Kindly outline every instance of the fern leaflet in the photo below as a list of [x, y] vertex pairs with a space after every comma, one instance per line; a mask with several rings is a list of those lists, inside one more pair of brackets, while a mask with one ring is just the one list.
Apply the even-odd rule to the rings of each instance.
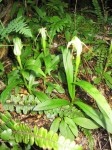
[[43, 127], [39, 129], [38, 128], [36, 125], [32, 130], [28, 125], [20, 123], [16, 123], [15, 120], [14, 122], [11, 116], [8, 112], [4, 113], [6, 114], [0, 113], [1, 124], [0, 125], [0, 138], [5, 141], [10, 141], [15, 140], [16, 143], [19, 143], [24, 142], [22, 143], [33, 145], [34, 143], [38, 146], [45, 149], [63, 150], [82, 150], [82, 147], [74, 143], [76, 142], [71, 142], [71, 141], [67, 139], [67, 140], [63, 137], [62, 136], [58, 136], [58, 134], [53, 132], [54, 131], [49, 131], [49, 132], [45, 129]]
[[12, 32], [14, 32], [25, 35], [27, 37], [32, 37], [32, 35], [31, 31], [24, 20], [24, 18], [20, 17], [19, 17], [15, 19], [10, 22], [7, 27], [0, 29], [0, 37], [1, 35], [0, 39], [2, 39], [6, 37]]

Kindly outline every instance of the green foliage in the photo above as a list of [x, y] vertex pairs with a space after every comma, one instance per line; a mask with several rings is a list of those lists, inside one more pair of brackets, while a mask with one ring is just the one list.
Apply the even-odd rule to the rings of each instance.
[[84, 114], [74, 106], [75, 107], [71, 106], [65, 106], [60, 109], [55, 109], [52, 111], [45, 112], [48, 117], [48, 112], [53, 114], [56, 116], [58, 115], [59, 116], [55, 118], [50, 128], [50, 130], [53, 130], [55, 132], [60, 131], [60, 134], [67, 138], [71, 139], [72, 140], [74, 139], [74, 135], [76, 138], [78, 135], [78, 126], [80, 126], [80, 128], [93, 129], [95, 129], [99, 127], [99, 125], [87, 118], [86, 118]]
[[32, 37], [32, 35], [31, 31], [24, 20], [24, 18], [20, 17], [18, 18], [17, 18], [11, 21], [7, 26], [8, 27], [3, 28], [5, 27], [1, 27], [0, 31], [0, 35], [1, 37], [0, 38], [1, 40], [7, 37], [10, 33], [15, 32], [21, 34], [22, 34], [27, 37]]
[[[23, 96], [22, 99], [19, 95], [17, 96], [11, 96], [11, 98], [7, 100], [5, 104], [4, 105], [5, 110], [14, 111], [14, 110], [18, 113], [24, 112], [22, 113], [26, 114], [30, 111], [31, 112], [37, 111], [41, 113], [45, 113], [48, 118], [54, 120], [52, 124], [50, 129], [56, 132], [59, 130], [61, 135], [62, 135], [69, 139], [74, 140], [74, 136], [78, 137], [78, 128], [77, 126], [88, 129], [95, 129], [99, 127], [99, 125], [84, 116], [84, 115], [81, 111], [74, 107], [70, 105], [68, 101], [64, 101], [63, 99], [55, 99], [49, 100], [49, 98], [44, 93], [40, 92], [38, 94], [37, 92], [37, 97], [35, 97], [32, 95], [27, 96]], [[64, 123], [64, 124], [67, 128], [66, 133], [66, 137], [65, 135], [65, 131], [59, 126]], [[67, 106], [64, 106], [65, 105]]]
[[99, 23], [103, 23], [104, 19], [103, 21], [103, 17], [100, 5], [99, 4], [98, 0], [92, 0], [95, 10], [95, 15], [96, 13], [97, 17]]
[[[28, 45], [26, 47], [22, 47], [22, 42], [17, 42], [14, 38], [14, 50], [18, 47], [17, 52], [21, 53], [15, 53], [17, 60], [13, 71], [8, 74], [7, 86], [0, 96], [0, 98], [5, 110], [26, 114], [30, 112], [35, 112], [44, 113], [47, 117], [53, 121], [49, 132], [45, 129], [41, 128], [39, 129], [35, 126], [33, 130], [28, 126], [24, 124], [14, 122], [9, 115], [0, 114], [2, 122], [0, 126], [1, 139], [5, 141], [9, 140], [9, 141], [14, 143], [13, 147], [18, 147], [18, 143], [23, 143], [31, 147], [34, 143], [38, 146], [44, 148], [52, 148], [61, 150], [80, 149], [80, 148], [69, 141], [73, 141], [78, 135], [79, 129], [80, 127], [88, 138], [89, 146], [93, 150], [93, 142], [90, 131], [91, 129], [95, 129], [102, 127], [112, 134], [112, 112], [110, 107], [106, 100], [99, 92], [96, 88], [87, 82], [77, 78], [80, 60], [81, 57], [79, 56], [82, 51], [82, 43], [79, 39], [75, 41], [75, 45], [73, 46], [74, 36], [79, 35], [88, 45], [93, 44], [101, 47], [92, 53], [86, 53], [85, 62], [93, 61], [96, 56], [97, 60], [95, 68], [97, 72], [92, 72], [92, 76], [94, 73], [97, 77], [98, 75], [99, 83], [105, 79], [107, 85], [112, 88], [111, 66], [112, 64], [111, 60], [112, 56], [112, 43], [109, 50], [109, 51], [104, 41], [100, 40], [96, 40], [96, 36], [99, 32], [99, 27], [96, 22], [91, 19], [88, 19], [83, 16], [78, 14], [76, 15], [67, 12], [67, 5], [58, 0], [51, 0], [47, 2], [42, 1], [42, 5], [36, 6], [34, 2], [30, 1], [26, 1], [25, 10], [23, 6], [18, 9], [18, 12], [15, 11], [18, 3], [15, 3], [12, 12], [12, 19], [14, 14], [18, 17], [12, 20], [5, 28], [1, 22], [0, 37], [2, 41], [10, 35], [14, 36], [20, 34], [24, 45]], [[76, 86], [83, 88], [96, 102], [99, 110], [93, 108], [75, 97], [76, 95], [77, 90]], [[98, 23], [104, 25], [105, 21], [103, 12], [97, 0], [92, 0], [95, 10], [95, 14], [97, 15]], [[25, 86], [30, 94], [22, 97], [19, 95], [11, 95], [11, 90], [17, 86]], [[63, 47], [65, 46], [53, 48], [53, 54], [51, 54], [51, 44], [56, 40], [60, 45], [61, 39], [65, 43], [69, 42], [70, 49]], [[72, 103], [64, 98], [58, 98], [57, 91], [59, 96], [63, 93], [69, 97]], [[1, 146], [7, 148], [5, 142]], [[3, 70], [3, 65], [0, 65], [1, 72]], [[56, 132], [65, 137], [57, 136]], [[58, 33], [61, 35], [62, 39], [58, 38]], [[81, 52], [78, 52], [77, 48], [81, 48]], [[38, 88], [43, 92], [37, 92]], [[21, 36], [30, 37], [26, 39]], [[83, 70], [79, 70], [81, 75]], [[33, 35], [33, 41], [30, 39]], [[66, 140], [65, 138], [70, 139], [70, 140]], [[67, 78], [64, 81], [63, 78]], [[68, 86], [68, 89], [65, 87]]]
[[[73, 67], [72, 52], [71, 55], [72, 56], [68, 56], [71, 54], [69, 54], [70, 53], [69, 51], [65, 51], [68, 52], [66, 55], [66, 53], [63, 53], [64, 58], [63, 56], [64, 65], [67, 79], [68, 89], [70, 94], [73, 90], [71, 89], [76, 87], [69, 88], [69, 83], [71, 87], [72, 86], [74, 81], [74, 85], [77, 85], [84, 89], [87, 93], [88, 93], [95, 99], [99, 109], [100, 109], [100, 112], [97, 114], [96, 110], [90, 107], [85, 104], [83, 104], [83, 102], [75, 102], [75, 104], [78, 104], [79, 108], [80, 106], [82, 110], [96, 122], [103, 127], [109, 132], [111, 133], [110, 123], [112, 126], [112, 112], [110, 107], [104, 96], [93, 86], [89, 83], [85, 81], [81, 80], [80, 79], [77, 83], [76, 78], [78, 76], [74, 75], [76, 80], [73, 80]], [[75, 72], [79, 71], [78, 70], [77, 67], [77, 63], [78, 59], [77, 58], [79, 58], [81, 53], [81, 42], [77, 39], [73, 41], [71, 41], [67, 44], [69, 45], [73, 42], [74, 45], [73, 46], [75, 47], [77, 51], [76, 61]], [[85, 121], [86, 122], [90, 123], [89, 122], [87, 119], [79, 118], [78, 118], [77, 123], [78, 121], [79, 125], [83, 125]], [[98, 114], [100, 114], [100, 117], [101, 115], [103, 119], [100, 118]], [[80, 64], [80, 59], [79, 62]], [[72, 76], [72, 81], [71, 79]], [[84, 105], [86, 106], [85, 108]], [[83, 109], [82, 108], [83, 105]], [[87, 108], [88, 107], [88, 110]]]
[[[19, 65], [18, 68], [13, 71], [9, 74], [9, 79], [8, 79], [10, 83], [9, 87], [8, 87], [3, 91], [1, 95], [2, 101], [2, 103], [4, 103], [9, 94], [9, 90], [11, 91], [17, 84], [21, 84], [25, 85], [25, 86], [28, 90], [31, 93], [35, 91], [35, 87], [36, 85], [34, 84], [36, 76], [37, 77], [42, 77], [46, 78], [47, 73], [49, 76], [51, 72], [57, 68], [57, 64], [58, 64], [61, 57], [62, 56], [58, 55], [56, 57], [53, 55], [51, 55], [49, 51], [47, 53], [49, 54], [45, 55], [43, 53], [39, 53], [36, 57], [36, 58], [31, 57], [32, 54], [33, 56], [33, 53], [30, 46], [25, 48], [25, 49], [20, 50], [20, 45], [18, 45], [18, 50], [16, 50], [16, 52], [19, 51], [21, 51], [20, 52], [19, 56], [16, 57]], [[44, 60], [45, 66], [45, 71], [44, 71], [41, 69], [41, 65], [43, 62]], [[16, 47], [17, 49], [17, 42], [15, 42], [14, 50]], [[17, 81], [20, 76], [23, 77], [17, 83]], [[14, 82], [10, 82], [10, 80], [14, 80], [12, 81]], [[29, 59], [26, 58], [30, 57], [29, 58]], [[12, 78], [13, 75], [13, 79]]]
[[49, 33], [50, 39], [50, 41], [52, 41], [54, 37], [56, 34], [56, 33], [60, 33], [60, 32], [64, 31], [65, 27], [67, 27], [67, 24], [68, 26], [71, 20], [69, 20], [69, 17], [67, 15], [67, 13], [63, 20], [61, 17], [55, 16], [49, 18], [49, 23], [51, 24], [49, 29], [50, 29], [48, 33]]
[[74, 77], [74, 73], [73, 75], [74, 69], [73, 71], [72, 57], [72, 51], [67, 49], [66, 47], [66, 49], [62, 49], [63, 57], [63, 61], [66, 74], [68, 87], [68, 90], [71, 98], [73, 98], [73, 94], [75, 93], [75, 87], [74, 89], [72, 82], [73, 84]]
[[31, 146], [35, 143], [38, 146], [45, 149], [45, 148], [57, 150], [65, 150], [67, 148], [69, 150], [80, 150], [82, 149], [81, 146], [76, 145], [75, 142], [71, 142], [70, 140], [66, 140], [64, 137], [60, 136], [57, 134], [51, 131], [48, 132], [46, 129], [42, 128], [38, 129], [38, 127], [36, 126], [32, 129], [27, 125], [21, 123], [17, 123], [14, 121], [13, 120], [9, 113], [6, 112], [5, 114], [0, 113], [1, 124], [0, 125], [0, 138], [4, 141], [8, 141], [10, 144], [10, 140], [11, 141], [18, 143], [18, 144], [23, 142], [25, 144], [30, 144]]
[[[83, 38], [85, 39], [83, 40], [89, 44], [92, 43], [94, 43], [94, 37], [97, 33], [98, 35], [99, 30], [99, 26], [95, 24], [97, 23], [95, 22], [91, 19], [89, 19], [86, 17], [82, 15], [78, 14], [77, 13], [75, 20], [76, 27], [76, 31], [75, 31], [77, 36], [77, 33], [79, 35]], [[73, 24], [72, 22], [71, 24]], [[69, 40], [71, 40], [70, 38]], [[73, 35], [72, 36], [73, 38]]]
[[56, 70], [58, 64], [61, 57], [60, 55], [54, 56], [50, 54], [48, 55], [47, 56], [43, 58], [45, 63], [45, 68], [46, 66], [45, 70], [45, 74], [46, 74], [50, 75], [51, 73], [51, 71]]
[[97, 0], [92, 0], [93, 5], [95, 9], [95, 13], [94, 11], [91, 12], [96, 14], [94, 15], [97, 15], [97, 19], [99, 24], [104, 27], [105, 24], [110, 24], [111, 16], [109, 16], [109, 11], [110, 11], [108, 6], [107, 5], [108, 0], [104, 1], [101, 0], [100, 2]]
[[105, 72], [103, 75], [104, 80], [105, 78], [106, 83], [108, 86], [108, 87], [112, 89], [112, 77], [110, 73], [109, 72]]
[[[42, 27], [42, 26], [47, 28], [48, 33], [49, 37], [49, 39], [50, 45], [53, 41], [53, 37], [54, 39], [57, 35], [57, 33], [61, 33], [65, 31], [63, 30], [66, 30], [66, 27], [70, 32], [71, 30], [71, 28], [74, 29], [73, 16], [74, 15], [72, 15], [68, 13], [67, 13], [66, 9], [68, 8], [67, 4], [63, 2], [51, 0], [51, 1], [46, 2], [45, 4], [40, 6], [41, 7], [32, 6], [34, 10], [34, 12], [32, 12], [36, 15], [32, 18], [32, 24], [30, 20], [29, 24], [30, 24], [32, 29], [33, 29], [35, 25], [36, 30], [37, 29], [36, 31], [38, 31], [38, 29]], [[72, 32], [69, 33], [73, 34], [72, 33]]]
[[[87, 92], [95, 99], [98, 106], [101, 112], [102, 112], [103, 118], [107, 117], [108, 121], [109, 119], [112, 125], [112, 112], [110, 107], [104, 96], [93, 86], [89, 83], [85, 81], [80, 81], [76, 83], [77, 85], [81, 87]], [[105, 120], [105, 125], [107, 123]], [[107, 125], [104, 126], [107, 127]], [[89, 116], [89, 113], [88, 114]]]
[[90, 150], [94, 150], [94, 137], [92, 135], [91, 131], [87, 129], [83, 128], [82, 130], [84, 134], [85, 134], [87, 139], [88, 139], [88, 145], [90, 149]]
[[49, 99], [51, 100], [47, 100], [38, 105], [33, 109], [34, 111], [47, 110], [59, 107], [65, 106], [70, 104], [69, 101], [62, 99]]
[[98, 76], [95, 80], [94, 78], [94, 83], [97, 84], [98, 84], [104, 79], [109, 88], [112, 88], [111, 77], [112, 79], [111, 75], [111, 71], [109, 72], [108, 73], [108, 69], [111, 65], [112, 51], [112, 42], [110, 45], [110, 48], [107, 49], [107, 47], [103, 47], [106, 45], [102, 44], [103, 45], [99, 48], [101, 49], [98, 49], [97, 56], [97, 62], [95, 67], [96, 75]]
[[104, 69], [104, 65], [106, 61], [107, 57], [107, 52], [106, 47], [103, 47], [106, 45], [103, 44], [99, 47], [101, 48], [96, 50], [98, 51], [97, 54], [97, 63], [95, 69], [96, 67], [95, 71], [96, 70], [99, 75], [100, 73], [100, 77]]
[[[26, 114], [30, 111], [37, 111], [41, 112], [42, 110], [46, 111], [44, 110], [49, 110], [61, 107], [65, 105], [68, 105], [69, 103], [69, 101], [62, 99], [52, 99], [52, 100], [45, 94], [41, 92], [37, 92], [36, 94], [36, 98], [34, 95], [24, 95], [22, 98], [19, 94], [14, 96], [15, 95], [12, 95], [8, 98], [7, 99], [5, 103], [4, 102], [4, 106], [5, 110], [11, 111], [11, 112], [15, 110], [18, 113], [24, 112], [22, 113]], [[46, 113], [47, 115], [47, 112]]]
[[22, 98], [19, 94], [17, 95], [12, 95], [8, 98], [4, 104], [4, 109], [8, 111], [12, 111], [11, 112], [15, 111], [20, 114], [20, 113], [27, 114], [29, 112], [33, 111], [33, 109], [35, 106], [36, 105], [40, 103], [40, 100], [36, 97], [33, 95], [24, 95]]
[[[66, 8], [68, 8], [68, 7], [67, 3], [63, 2], [59, 0], [55, 1], [56, 0], [49, 0], [49, 2], [47, 2], [46, 9], [47, 10], [49, 14], [54, 15], [54, 14], [57, 15], [57, 12], [59, 16], [62, 16], [64, 13]], [[51, 12], [52, 12], [52, 13], [51, 14]]]
[[1, 102], [1, 103], [5, 103], [5, 101], [8, 97], [11, 91], [19, 82], [17, 80], [13, 80], [15, 81], [13, 82], [8, 85], [7, 86], [5, 90], [4, 90], [0, 96]]
[[2, 62], [0, 62], [0, 77], [2, 75], [4, 71], [4, 67]]

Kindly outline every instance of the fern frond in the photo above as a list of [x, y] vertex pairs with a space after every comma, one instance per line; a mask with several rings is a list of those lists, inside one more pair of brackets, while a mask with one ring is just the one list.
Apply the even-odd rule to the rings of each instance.
[[38, 128], [36, 125], [32, 130], [28, 125], [20, 123], [18, 123], [14, 122], [9, 113], [7, 111], [6, 114], [0, 113], [1, 124], [0, 125], [0, 137], [2, 140], [9, 141], [10, 143], [10, 139], [12, 142], [12, 139], [16, 141], [16, 143], [19, 143], [24, 142], [22, 143], [33, 145], [34, 143], [38, 146], [45, 149], [63, 150], [81, 150], [82, 148], [76, 144], [74, 143], [76, 142], [71, 142], [71, 141], [67, 139], [67, 140], [63, 137], [58, 135], [57, 133], [53, 133], [53, 131], [49, 131], [49, 132], [45, 129], [43, 127], [39, 129]]
[[[64, 12], [65, 8], [68, 8], [68, 4], [62, 1], [58, 0], [50, 0], [46, 3], [46, 7], [45, 8], [48, 13], [48, 15], [53, 15], [51, 16], [58, 14], [59, 16], [63, 16], [61, 15], [65, 13]], [[52, 12], [52, 13], [51, 14], [51, 12]]]
[[14, 96], [16, 95], [11, 95], [10, 98], [7, 99], [3, 106], [4, 106], [4, 109], [11, 112], [15, 110], [17, 113], [22, 113], [23, 111], [23, 114], [27, 114], [28, 112], [33, 110], [34, 106], [35, 106], [40, 102], [37, 97], [34, 97], [34, 95], [25, 95], [22, 97], [18, 94], [19, 95]]
[[[63, 19], [57, 16], [54, 16], [49, 18], [49, 22], [47, 23], [51, 23], [50, 28], [49, 35], [51, 39], [51, 42], [54, 36], [55, 36], [57, 32], [61, 32], [65, 29], [63, 28], [66, 27], [69, 21], [67, 17], [67, 14], [66, 17]], [[48, 28], [49, 28], [49, 27], [48, 26]]]
[[92, 0], [92, 2], [94, 6], [96, 15], [97, 15], [97, 18], [99, 23], [103, 23], [104, 19], [103, 20], [103, 16], [100, 5], [99, 6], [98, 0]]
[[100, 47], [100, 49], [98, 49], [97, 57], [97, 61], [95, 69], [96, 69], [97, 73], [101, 75], [103, 72], [106, 61], [108, 55], [106, 49], [105, 45], [103, 43]]
[[0, 39], [2, 39], [8, 36], [11, 32], [15, 32], [21, 34], [22, 34], [28, 37], [32, 37], [32, 35], [31, 31], [24, 20], [24, 18], [20, 17], [19, 17], [15, 19], [10, 22], [7, 27], [0, 29], [0, 37], [1, 35]]
[[82, 130], [84, 134], [85, 134], [87, 139], [88, 139], [88, 145], [90, 149], [91, 150], [95, 149], [94, 148], [94, 140], [91, 132], [90, 131], [90, 130], [83, 128]]
[[[25, 95], [21, 97], [21, 95], [17, 94], [19, 95], [12, 95], [7, 99], [3, 105], [4, 109], [8, 111], [13, 112], [14, 110], [18, 113], [20, 113], [27, 114], [30, 110], [30, 112], [34, 110], [32, 109], [42, 101], [40, 100], [36, 97], [33, 95]], [[72, 118], [77, 117], [83, 117], [83, 113], [78, 109], [76, 107], [72, 107], [72, 108], [69, 106], [64, 106], [61, 108], [57, 108], [49, 110], [44, 111], [44, 112], [48, 118], [53, 118], [59, 114], [60, 117], [61, 115], [62, 114], [66, 117]]]

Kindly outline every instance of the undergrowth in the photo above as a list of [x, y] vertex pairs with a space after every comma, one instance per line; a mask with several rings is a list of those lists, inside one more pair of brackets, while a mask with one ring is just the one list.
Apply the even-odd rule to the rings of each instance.
[[[20, 3], [16, 2], [13, 5], [10, 16], [11, 16], [11, 21], [6, 25], [4, 25], [1, 19], [0, 24], [0, 36], [1, 48], [5, 44], [11, 46], [14, 56], [12, 69], [5, 77], [6, 88], [1, 92], [0, 99], [1, 103], [4, 109], [3, 113], [0, 112], [0, 118], [1, 148], [8, 148], [6, 143], [8, 142], [11, 148], [21, 148], [21, 143], [31, 148], [34, 143], [38, 146], [44, 149], [45, 148], [63, 150], [78, 150], [82, 149], [81, 146], [72, 141], [78, 136], [81, 130], [88, 140], [89, 149], [94, 149], [94, 140], [90, 131], [96, 129], [103, 127], [107, 132], [112, 133], [112, 112], [109, 104], [106, 99], [96, 87], [101, 84], [105, 84], [109, 90], [112, 88], [111, 66], [112, 64], [111, 60], [112, 56], [112, 43], [110, 39], [110, 34], [106, 33], [106, 39], [103, 33], [106, 25], [111, 18], [110, 16], [106, 16], [105, 12], [106, 12], [105, 4], [101, 4], [96, 0], [92, 1], [94, 7], [93, 11], [89, 10], [92, 14], [95, 9], [95, 13], [97, 21], [90, 19], [79, 13], [75, 6], [75, 13], [69, 11], [67, 3], [53, 0], [49, 0], [48, 2], [43, 1], [39, 4], [29, 1], [25, 1]], [[13, 112], [26, 114], [33, 113], [46, 115], [48, 119], [52, 120], [50, 131], [46, 129], [42, 128], [38, 129], [37, 125], [33, 129], [24, 123], [14, 121], [9, 112]], [[90, 105], [84, 101], [85, 97], [80, 99], [80, 94], [78, 88], [84, 91], [91, 96], [97, 106], [95, 108], [93, 103], [90, 107]], [[0, 64], [1, 78], [4, 79], [4, 70], [2, 62]], [[21, 88], [27, 89], [27, 94], [22, 96], [19, 92]], [[87, 81], [83, 80], [87, 78]]]

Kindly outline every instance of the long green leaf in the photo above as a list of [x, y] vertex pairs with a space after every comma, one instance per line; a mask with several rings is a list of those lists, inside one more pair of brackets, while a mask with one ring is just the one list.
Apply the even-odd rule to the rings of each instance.
[[49, 55], [45, 57], [44, 60], [46, 68], [45, 73], [48, 73], [50, 76], [50, 72], [53, 70], [55, 70], [56, 66], [58, 63], [60, 59], [60, 55], [54, 56], [56, 57], [51, 57], [51, 55]]
[[26, 67], [26, 69], [34, 71], [36, 74], [39, 74], [45, 77], [46, 77], [46, 76], [42, 70], [43, 69], [39, 68], [35, 65], [36, 66], [32, 65], [30, 65]]
[[92, 85], [89, 83], [85, 81], [81, 80], [81, 81], [76, 82], [76, 85], [80, 86], [82, 88], [92, 97], [96, 100], [97, 104], [103, 115], [107, 115], [111, 122], [112, 125], [112, 111], [107, 101], [103, 95]]
[[54, 131], [52, 132], [57, 132], [58, 130], [61, 119], [60, 117], [59, 117], [55, 119], [52, 124], [50, 128], [50, 130]]
[[96, 129], [100, 126], [98, 124], [91, 120], [87, 118], [81, 117], [75, 117], [74, 120], [75, 123], [80, 126], [87, 129]]
[[25, 67], [24, 65], [25, 69], [26, 69], [34, 71], [36, 74], [40, 74], [45, 77], [46, 77], [46, 76], [42, 70], [41, 67], [41, 62], [39, 58], [35, 59], [30, 58], [30, 59], [25, 62]]
[[62, 99], [51, 99], [53, 100], [48, 100], [44, 102], [43, 102], [35, 107], [33, 110], [35, 111], [46, 110], [53, 109], [58, 107], [67, 106], [65, 105], [70, 105], [70, 102], [66, 100]]
[[40, 102], [44, 102], [45, 101], [50, 100], [50, 99], [47, 94], [46, 94], [42, 92], [33, 92], [34, 95], [38, 98]]
[[77, 105], [90, 117], [101, 126], [107, 130], [108, 132], [112, 133], [112, 125], [109, 118], [108, 118], [104, 116], [96, 110], [84, 103], [80, 101], [76, 101], [75, 104]]
[[106, 80], [106, 84], [112, 89], [112, 78], [107, 72], [103, 74], [104, 79]]
[[78, 135], [78, 130], [77, 126], [73, 120], [73, 119], [66, 117], [64, 119], [66, 123], [67, 123], [73, 134], [77, 137]]
[[74, 140], [74, 136], [66, 122], [63, 120], [62, 120], [60, 124], [60, 127], [59, 127], [61, 135], [67, 138], [68, 139]]
[[2, 102], [3, 104], [9, 95], [11, 91], [19, 82], [17, 81], [12, 81], [14, 82], [10, 83], [2, 93], [0, 97], [1, 104]]
[[63, 59], [64, 66], [66, 74], [68, 87], [68, 90], [71, 98], [73, 98], [73, 96], [75, 92], [75, 90], [74, 92], [75, 88], [73, 88], [73, 83], [72, 85], [73, 81], [73, 68], [72, 59], [72, 55], [70, 51], [70, 49], [69, 51], [66, 47], [65, 49], [62, 49]]

